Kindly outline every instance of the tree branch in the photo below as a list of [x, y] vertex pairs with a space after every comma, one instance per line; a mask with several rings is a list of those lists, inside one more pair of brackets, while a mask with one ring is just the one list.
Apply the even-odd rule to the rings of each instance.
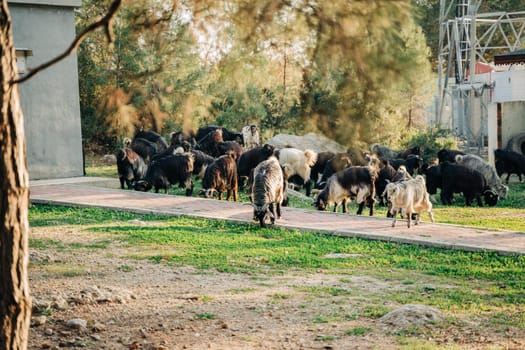
[[86, 27], [81, 33], [77, 35], [75, 39], [67, 49], [66, 51], [51, 60], [29, 70], [27, 74], [18, 79], [10, 80], [10, 85], [17, 84], [24, 82], [39, 72], [55, 64], [64, 59], [77, 50], [79, 46], [88, 34], [96, 30], [101, 27], [104, 29], [109, 44], [113, 42], [113, 36], [112, 21], [121, 4], [122, 0], [114, 0], [110, 6], [106, 15], [99, 20]]

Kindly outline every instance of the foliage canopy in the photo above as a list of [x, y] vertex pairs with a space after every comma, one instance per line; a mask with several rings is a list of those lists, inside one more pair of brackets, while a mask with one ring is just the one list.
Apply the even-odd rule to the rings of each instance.
[[[290, 2], [259, 1], [207, 1], [162, 3], [155, 0], [127, 1], [115, 22], [116, 43], [110, 49], [103, 45], [103, 35], [93, 36], [84, 42], [79, 53], [83, 131], [86, 144], [112, 148], [121, 137], [130, 136], [138, 128], [153, 129], [163, 134], [182, 129], [193, 129], [204, 124], [215, 123], [237, 129], [248, 123], [258, 123], [267, 138], [278, 132], [302, 133], [309, 131], [318, 131], [348, 146], [362, 146], [379, 140], [397, 142], [405, 125], [418, 126], [424, 123], [425, 110], [432, 89], [432, 77], [425, 37], [414, 19], [412, 6], [409, 1], [327, 2], [294, 1]], [[84, 1], [77, 25], [80, 29], [101, 12], [100, 1]]]

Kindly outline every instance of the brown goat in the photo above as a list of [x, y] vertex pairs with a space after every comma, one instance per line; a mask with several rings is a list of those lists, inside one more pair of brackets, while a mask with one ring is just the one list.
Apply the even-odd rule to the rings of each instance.
[[207, 198], [213, 198], [216, 191], [218, 194], [218, 199], [221, 200], [223, 192], [227, 191], [227, 196], [226, 200], [229, 200], [233, 193], [233, 201], [238, 201], [238, 189], [237, 168], [235, 159], [230, 155], [223, 155], [217, 159], [207, 167], [202, 182], [202, 189], [199, 194]]

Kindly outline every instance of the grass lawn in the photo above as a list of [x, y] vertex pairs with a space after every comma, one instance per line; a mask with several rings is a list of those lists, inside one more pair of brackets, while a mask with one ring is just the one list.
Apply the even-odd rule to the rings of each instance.
[[[85, 246], [66, 244], [59, 240], [30, 239], [30, 246], [35, 249], [53, 247], [60, 250], [93, 249], [107, 249], [114, 241], [125, 247], [138, 247], [130, 257], [139, 260], [143, 259], [173, 267], [190, 265], [202, 270], [253, 275], [278, 276], [290, 273], [306, 273], [321, 271], [326, 274], [365, 275], [387, 280], [398, 280], [408, 287], [401, 290], [387, 290], [377, 294], [367, 295], [372, 305], [386, 299], [399, 303], [420, 303], [434, 306], [449, 312], [478, 314], [503, 330], [507, 326], [519, 327], [525, 330], [525, 256], [501, 256], [493, 253], [465, 252], [392, 243], [335, 237], [278, 228], [259, 229], [256, 225], [238, 224], [220, 221], [181, 217], [170, 217], [127, 213], [94, 208], [74, 208], [39, 204], [31, 206], [29, 218], [31, 227], [52, 227], [58, 232], [72, 226], [81, 227], [85, 232], [100, 235], [100, 239]], [[324, 289], [315, 288], [305, 291], [312, 294], [337, 295], [345, 291], [328, 287]], [[330, 254], [342, 254], [347, 258], [335, 259], [325, 258]], [[390, 310], [383, 308], [368, 311], [383, 314]], [[136, 225], [131, 220], [139, 220], [146, 225]]]

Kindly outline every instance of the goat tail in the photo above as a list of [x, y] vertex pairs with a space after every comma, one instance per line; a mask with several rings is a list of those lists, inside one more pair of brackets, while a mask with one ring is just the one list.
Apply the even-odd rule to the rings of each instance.
[[323, 190], [319, 189], [312, 189], [311, 192], [311, 194], [315, 194], [314, 195], [319, 193]]
[[308, 166], [312, 166], [316, 163], [317, 159], [317, 154], [315, 151], [307, 149], [307, 150], [304, 151], [304, 154], [306, 158], [307, 162], [306, 162]]

